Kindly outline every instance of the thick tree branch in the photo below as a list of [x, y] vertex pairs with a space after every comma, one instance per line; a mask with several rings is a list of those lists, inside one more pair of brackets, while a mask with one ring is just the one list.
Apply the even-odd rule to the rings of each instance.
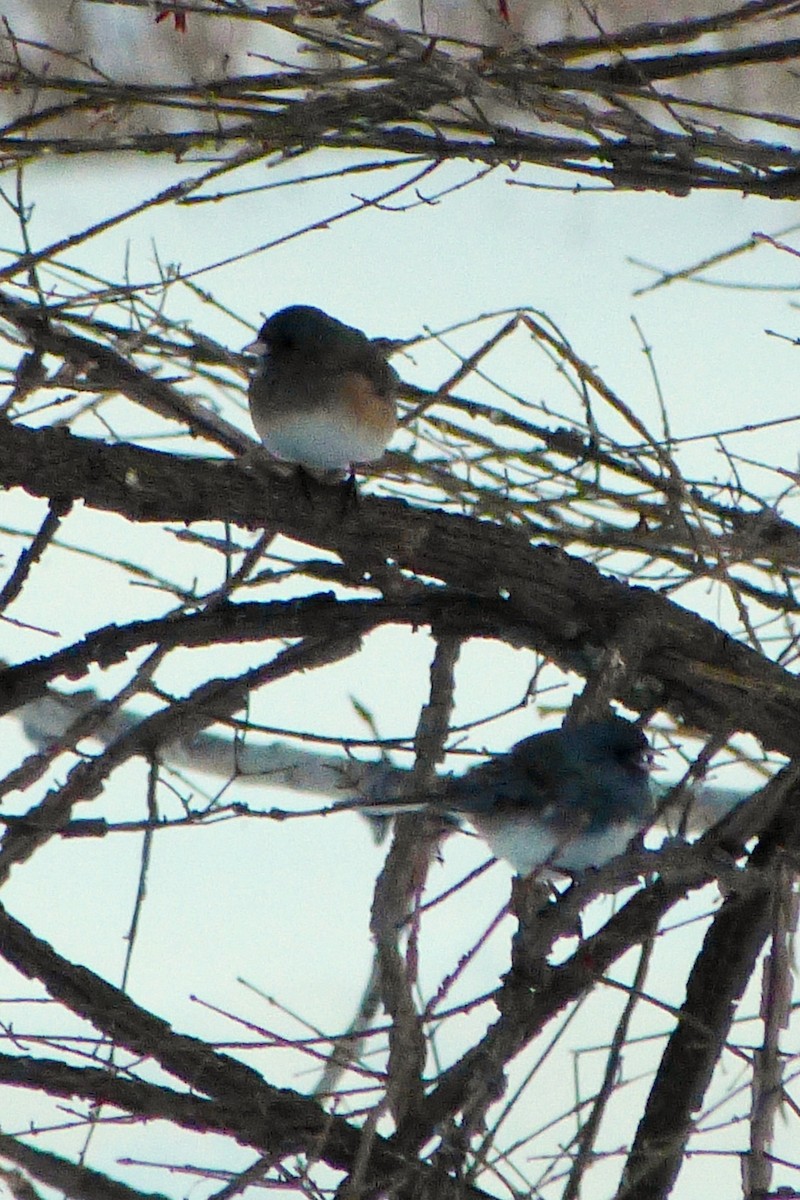
[[[343, 519], [339, 503], [299, 505], [296, 484], [266, 472], [254, 482], [237, 462], [190, 460], [127, 445], [106, 446], [59, 430], [31, 430], [0, 421], [0, 484], [22, 487], [36, 496], [74, 500], [133, 520], [190, 522], [215, 519], [255, 529], [268, 523], [294, 539], [337, 552], [350, 567], [352, 582], [369, 582], [370, 568], [390, 559], [404, 571], [439, 580], [457, 593], [489, 600], [489, 619], [498, 604], [509, 614], [505, 627], [529, 629], [529, 643], [565, 668], [587, 675], [594, 669], [598, 648], [619, 641], [632, 620], [649, 632], [641, 654], [642, 672], [622, 699], [635, 708], [662, 707], [703, 727], [712, 727], [723, 713], [731, 726], [754, 733], [766, 748], [790, 755], [800, 753], [800, 680], [701, 618], [649, 589], [631, 587], [552, 547], [531, 544], [526, 530], [411, 506], [399, 501], [364, 497], [356, 510]], [[24, 667], [0, 677], [0, 687], [19, 684]], [[8, 708], [30, 697], [5, 692]], [[457, 620], [454, 633], [464, 632]], [[38, 688], [48, 681], [40, 674]]]
[[83, 1164], [75, 1163], [59, 1155], [31, 1146], [7, 1134], [0, 1133], [0, 1156], [14, 1162], [36, 1180], [75, 1200], [169, 1200], [161, 1193], [145, 1192], [129, 1187], [105, 1173], [97, 1171]]
[[750, 878], [761, 879], [760, 886], [731, 891], [711, 924], [692, 969], [676, 1025], [662, 1057], [627, 1164], [619, 1200], [663, 1200], [671, 1193], [685, 1156], [686, 1145], [714, 1071], [721, 1060], [739, 1001], [754, 971], [757, 960], [773, 927], [776, 868], [781, 859], [793, 860], [800, 844], [800, 821], [797, 814], [796, 784], [750, 857]]
[[[116, 1101], [108, 1093], [108, 1102], [151, 1106], [155, 1113], [159, 1099], [180, 1114], [180, 1124], [223, 1132], [252, 1147], [277, 1155], [304, 1154], [312, 1161], [322, 1160], [344, 1172], [354, 1168], [363, 1132], [339, 1116], [327, 1114], [316, 1101], [289, 1089], [272, 1087], [253, 1069], [195, 1038], [175, 1032], [169, 1024], [138, 1006], [127, 995], [88, 969], [71, 963], [0, 906], [0, 955], [26, 977], [39, 980], [51, 995], [118, 1045], [155, 1062], [194, 1091], [211, 1098], [207, 1101], [132, 1082], [118, 1090]], [[418, 1172], [422, 1180], [435, 1174], [424, 1165], [395, 1154], [382, 1137], [374, 1136], [371, 1164], [383, 1179]], [[94, 1083], [104, 1097], [108, 1091], [103, 1071], [52, 1066], [53, 1087], [57, 1095], [74, 1086], [84, 1096]], [[14, 1068], [13, 1059], [2, 1073], [23, 1084], [37, 1076], [44, 1087], [51, 1064]], [[481, 1200], [486, 1194], [472, 1187], [464, 1194], [467, 1200]]]

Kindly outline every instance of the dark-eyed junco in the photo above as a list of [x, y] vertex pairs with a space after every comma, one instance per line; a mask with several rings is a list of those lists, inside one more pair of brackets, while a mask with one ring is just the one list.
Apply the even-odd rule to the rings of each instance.
[[386, 360], [385, 353], [362, 332], [339, 321], [315, 307], [297, 305], [279, 310], [265, 321], [256, 340], [244, 349], [260, 358], [249, 387], [249, 405], [254, 426], [266, 449], [277, 457], [313, 471], [351, 471], [353, 465], [378, 460], [396, 428], [396, 388], [399, 377]]
[[645, 829], [654, 815], [648, 776], [652, 752], [644, 734], [636, 725], [616, 715], [606, 719], [543, 732], [524, 739], [509, 751], [457, 777], [448, 778], [435, 798], [387, 801], [376, 796], [359, 804], [359, 810], [376, 815], [395, 815], [422, 810], [468, 821], [497, 857], [507, 860], [521, 877], [541, 867], [576, 871], [603, 864], [624, 851], [630, 839]]

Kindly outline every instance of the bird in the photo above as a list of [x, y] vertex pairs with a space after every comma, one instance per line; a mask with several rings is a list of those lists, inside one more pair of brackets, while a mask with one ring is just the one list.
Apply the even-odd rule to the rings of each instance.
[[387, 801], [377, 796], [356, 806], [368, 814], [384, 816], [423, 811], [443, 817], [447, 823], [460, 825], [465, 819], [497, 858], [506, 860], [518, 875], [525, 877], [535, 871], [552, 869], [570, 874], [603, 865], [624, 851], [632, 838], [643, 831], [655, 813], [648, 779], [653, 752], [645, 735], [637, 725], [615, 714], [606, 718], [537, 733], [517, 743], [511, 750], [473, 768], [460, 777], [449, 777], [434, 798]]
[[316, 307], [295, 304], [275, 312], [263, 324], [256, 339], [243, 349], [259, 358], [249, 386], [250, 415], [261, 442], [272, 455], [312, 472], [352, 474], [354, 465], [378, 460], [397, 427], [396, 395], [399, 377], [386, 360], [386, 352], [359, 330], [345, 324]]

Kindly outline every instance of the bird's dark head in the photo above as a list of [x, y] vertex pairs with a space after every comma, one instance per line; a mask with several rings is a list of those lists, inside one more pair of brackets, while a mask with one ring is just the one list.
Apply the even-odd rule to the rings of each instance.
[[308, 352], [326, 348], [331, 342], [335, 343], [346, 327], [320, 309], [312, 306], [294, 305], [283, 309], [270, 316], [261, 328], [257, 341], [271, 352], [295, 349]]
[[648, 772], [652, 756], [652, 749], [643, 731], [636, 725], [617, 715], [605, 719], [586, 723], [571, 730], [569, 736], [576, 751], [585, 761], [602, 763], [611, 760], [621, 767], [644, 774]]

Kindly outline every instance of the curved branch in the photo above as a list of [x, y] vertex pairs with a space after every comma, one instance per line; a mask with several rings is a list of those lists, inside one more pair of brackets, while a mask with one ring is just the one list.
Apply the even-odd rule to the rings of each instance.
[[[400, 501], [364, 497], [356, 510], [343, 518], [337, 504], [307, 508], [297, 503], [296, 484], [265, 471], [253, 482], [238, 462], [185, 459], [128, 445], [106, 446], [57, 429], [35, 431], [0, 421], [0, 485], [22, 487], [33, 495], [77, 500], [131, 520], [187, 522], [217, 519], [253, 529], [269, 525], [293, 538], [340, 554], [354, 585], [380, 577], [387, 560], [422, 579], [437, 579], [457, 594], [489, 601], [489, 618], [501, 610], [508, 614], [505, 626], [528, 631], [525, 641], [565, 668], [587, 675], [596, 667], [599, 648], [627, 645], [640, 668], [619, 698], [635, 708], [658, 707], [710, 728], [723, 712], [731, 727], [751, 732], [769, 749], [800, 755], [800, 680], [705, 620], [650, 589], [631, 587], [552, 546], [531, 544], [526, 530], [436, 511], [416, 509]], [[25, 668], [16, 668], [16, 674], [0, 674], [0, 697], [4, 680], [14, 689]], [[26, 697], [12, 692], [9, 708]]]

